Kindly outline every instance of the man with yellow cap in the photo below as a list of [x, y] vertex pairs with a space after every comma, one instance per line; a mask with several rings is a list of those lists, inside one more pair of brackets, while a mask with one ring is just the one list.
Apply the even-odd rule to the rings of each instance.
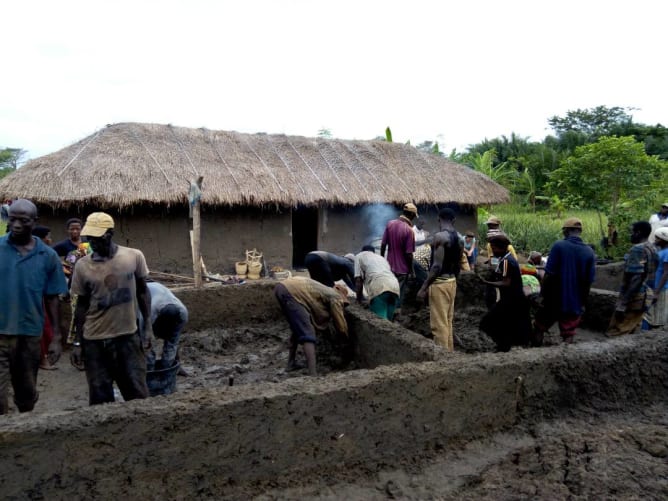
[[582, 223], [578, 218], [568, 218], [562, 225], [564, 239], [557, 241], [551, 248], [545, 270], [545, 274], [541, 289], [542, 305], [536, 314], [532, 335], [532, 343], [536, 346], [542, 345], [544, 333], [557, 321], [561, 336], [565, 343], [572, 343], [583, 313], [586, 300], [595, 277], [595, 258], [593, 250], [581, 239]]
[[114, 219], [104, 212], [97, 212], [89, 215], [81, 232], [82, 236], [88, 237], [93, 253], [82, 258], [76, 264], [72, 280], [71, 291], [78, 296], [75, 314], [76, 335], [71, 356], [72, 363], [79, 368], [83, 359], [89, 390], [89, 405], [115, 401], [112, 385], [115, 381], [125, 401], [147, 396], [145, 349], [150, 348], [153, 337], [151, 322], [146, 322], [144, 333], [144, 347], [138, 330], [136, 313], [138, 308], [144, 318], [151, 318], [150, 307], [150, 297], [146, 282], [149, 272], [143, 253], [136, 249], [120, 246], [112, 241], [114, 233]]

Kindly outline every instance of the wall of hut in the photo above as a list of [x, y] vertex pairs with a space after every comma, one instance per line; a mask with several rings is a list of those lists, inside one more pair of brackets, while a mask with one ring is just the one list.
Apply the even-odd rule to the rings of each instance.
[[[359, 252], [363, 245], [379, 245], [386, 222], [399, 216], [400, 210], [392, 205], [378, 204], [352, 207], [323, 207], [316, 209], [317, 215], [311, 228], [296, 227], [292, 209], [278, 208], [274, 206], [262, 208], [248, 207], [239, 208], [203, 207], [201, 219], [201, 252], [209, 273], [230, 274], [235, 273], [235, 262], [244, 260], [246, 249], [262, 251], [267, 268], [278, 266], [288, 269], [294, 267], [293, 231], [314, 231], [313, 241], [316, 248], [342, 255], [349, 252]], [[189, 231], [193, 224], [185, 207], [131, 207], [123, 211], [104, 209], [114, 217], [116, 223], [115, 240], [118, 244], [140, 249], [146, 257], [150, 270], [192, 276], [192, 259]], [[50, 227], [54, 243], [67, 238], [65, 223], [70, 217], [77, 217], [85, 221], [87, 215], [100, 209], [96, 207], [82, 207], [71, 211], [55, 210], [41, 205], [40, 209], [40, 224]], [[456, 226], [460, 232], [476, 228], [475, 212], [471, 207], [457, 208], [458, 216]], [[419, 206], [420, 214], [425, 220], [425, 229], [433, 234], [437, 229], [438, 206]]]

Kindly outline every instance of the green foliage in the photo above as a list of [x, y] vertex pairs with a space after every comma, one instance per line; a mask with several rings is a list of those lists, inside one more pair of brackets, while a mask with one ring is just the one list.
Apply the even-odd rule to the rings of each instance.
[[562, 161], [560, 168], [553, 172], [548, 187], [551, 193], [557, 194], [571, 207], [580, 207], [598, 210], [604, 213], [616, 224], [616, 219], [620, 210], [629, 207], [628, 201], [637, 206], [647, 206], [650, 200], [657, 196], [654, 192], [656, 181], [662, 178], [662, 172], [668, 165], [656, 157], [647, 156], [643, 144], [638, 142], [632, 137], [602, 137], [595, 143], [577, 147], [574, 154]]
[[8, 168], [14, 170], [18, 168], [22, 162], [23, 158], [27, 153], [25, 150], [18, 148], [5, 148], [0, 151], [0, 169], [4, 169]]
[[333, 134], [329, 128], [322, 127], [322, 128], [318, 130], [317, 136], [322, 138], [326, 138], [329, 139], [333, 138]]
[[416, 149], [436, 155], [443, 156], [442, 152], [440, 152], [439, 146], [437, 142], [427, 140], [416, 146]]
[[390, 127], [388, 126], [385, 131], [385, 138], [387, 142], [393, 142], [392, 137], [392, 133]]
[[621, 125], [632, 123], [632, 116], [627, 113], [630, 108], [598, 106], [598, 107], [587, 109], [580, 109], [568, 111], [565, 117], [554, 116], [548, 119], [548, 123], [554, 130], [558, 137], [570, 132], [573, 132], [581, 134], [588, 138], [590, 142], [596, 141], [599, 137], [614, 134], [615, 130]]
[[14, 172], [14, 169], [10, 167], [6, 167], [8, 168], [0, 168], [0, 180], [13, 172]]
[[[537, 251], [546, 254], [554, 243], [563, 238], [562, 227], [563, 221], [568, 217], [579, 217], [583, 222], [583, 240], [587, 243], [596, 246], [597, 254], [602, 253], [600, 243], [602, 236], [602, 224], [607, 224], [606, 219], [600, 220], [597, 211], [570, 211], [558, 218], [551, 212], [529, 213], [523, 206], [513, 205], [505, 205], [495, 207], [492, 214], [502, 219], [502, 229], [509, 237], [516, 251], [526, 257], [532, 251]], [[486, 237], [487, 228], [484, 223], [491, 213], [478, 209], [478, 233], [482, 242], [486, 244]]]
[[508, 163], [495, 164], [496, 152], [492, 149], [481, 154], [477, 152], [468, 155], [463, 158], [465, 164], [469, 166], [475, 170], [484, 174], [499, 184], [509, 187], [513, 184], [518, 173]]

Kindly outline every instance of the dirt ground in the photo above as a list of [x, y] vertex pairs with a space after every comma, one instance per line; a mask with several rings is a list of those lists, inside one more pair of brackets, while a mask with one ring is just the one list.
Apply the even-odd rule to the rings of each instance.
[[[215, 328], [186, 333], [182, 337], [180, 347], [181, 364], [189, 376], [177, 376], [177, 391], [186, 392], [192, 389], [267, 382], [277, 383], [286, 379], [306, 375], [306, 369], [286, 372], [290, 332], [286, 324], [281, 322], [253, 325], [231, 329]], [[65, 351], [55, 370], [38, 372], [39, 400], [34, 411], [38, 413], [76, 409], [88, 405], [86, 375], [69, 364], [69, 351]], [[457, 352], [470, 353], [495, 352], [495, 345], [491, 339], [478, 330], [479, 319], [484, 310], [472, 307], [455, 315], [455, 348]], [[358, 368], [348, 355], [346, 342], [332, 333], [319, 339], [317, 350], [317, 367], [320, 377], [333, 372], [354, 370]], [[423, 308], [398, 318], [399, 323], [420, 335], [430, 338], [428, 309]], [[575, 342], [596, 341], [604, 342], [607, 338], [601, 333], [580, 329]], [[555, 327], [545, 337], [545, 346], [559, 345], [561, 341]], [[298, 349], [297, 362], [306, 365], [302, 352]], [[116, 392], [117, 400], [122, 401], [122, 397]], [[158, 340], [158, 354], [161, 348]]]
[[[646, 407], [620, 408], [615, 412], [600, 412], [584, 405], [554, 420], [534, 422], [530, 419], [504, 432], [491, 435], [483, 439], [456, 444], [413, 460], [402, 459], [395, 463], [323, 472], [317, 481], [310, 480], [285, 487], [280, 483], [247, 486], [243, 494], [263, 500], [286, 499], [519, 499], [668, 499], [668, 401]], [[215, 328], [184, 334], [181, 345], [182, 366], [191, 374], [177, 379], [177, 392], [185, 392], [198, 388], [267, 382], [274, 383], [301, 376], [304, 371], [286, 372], [289, 331], [283, 322], [227, 329]], [[70, 366], [67, 351], [54, 371], [41, 371], [38, 378], [40, 397], [34, 413], [66, 411], [88, 406], [85, 374]], [[477, 329], [481, 311], [473, 307], [455, 316], [456, 350], [463, 353], [494, 351], [494, 343]], [[326, 337], [318, 346], [318, 370], [323, 376], [336, 371], [357, 369], [345, 356], [345, 345]], [[429, 336], [428, 310], [422, 309], [406, 315], [399, 320], [420, 335]], [[580, 330], [575, 342], [608, 342], [602, 333]], [[548, 346], [561, 344], [555, 328], [545, 339]]]
[[668, 498], [668, 405], [662, 404], [645, 408], [622, 410], [616, 413], [601, 413], [581, 409], [561, 419], [518, 426], [511, 430], [455, 447], [437, 456], [416, 462], [404, 462], [398, 465], [379, 465], [377, 471], [348, 472], [344, 480], [340, 472], [323, 472], [320, 483], [280, 489], [269, 489], [255, 498], [260, 500], [311, 499], [323, 500], [354, 499], [374, 500], [395, 499], [455, 500], [464, 499], [489, 500], [526, 499], [629, 499], [660, 500]]
[[[181, 363], [189, 376], [177, 376], [177, 392], [187, 392], [191, 389], [265, 382], [277, 383], [286, 379], [306, 375], [305, 360], [300, 349], [297, 354], [297, 362], [305, 367], [300, 370], [286, 372], [290, 332], [285, 323], [274, 323], [230, 329], [217, 328], [183, 334], [180, 346]], [[78, 409], [88, 405], [88, 393], [85, 373], [78, 370], [69, 363], [69, 351], [65, 351], [55, 370], [41, 370], [38, 375], [39, 400], [33, 412], [40, 413]], [[317, 352], [317, 367], [320, 377], [332, 372], [357, 369], [355, 363], [345, 356], [347, 344], [333, 337], [323, 336], [319, 341]], [[159, 339], [156, 352], [160, 353], [161, 345]], [[117, 401], [122, 401], [120, 394], [116, 392]], [[13, 407], [9, 413], [17, 412]]]

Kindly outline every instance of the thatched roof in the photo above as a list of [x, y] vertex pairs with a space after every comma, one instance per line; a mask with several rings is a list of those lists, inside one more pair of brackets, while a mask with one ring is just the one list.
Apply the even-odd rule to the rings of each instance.
[[30, 161], [0, 182], [0, 196], [6, 198], [29, 198], [35, 202], [61, 208], [77, 205], [94, 204], [102, 208], [122, 208], [138, 204], [181, 204], [187, 200], [188, 182], [200, 175], [204, 177], [202, 203], [212, 205], [354, 205], [379, 202], [402, 203], [410, 199], [416, 203], [437, 203], [454, 202], [473, 205], [500, 203], [508, 200], [507, 190], [478, 172], [438, 156], [422, 152], [411, 146], [396, 143], [240, 133], [186, 128], [155, 124], [122, 123], [105, 127], [89, 137], [59, 151]]

